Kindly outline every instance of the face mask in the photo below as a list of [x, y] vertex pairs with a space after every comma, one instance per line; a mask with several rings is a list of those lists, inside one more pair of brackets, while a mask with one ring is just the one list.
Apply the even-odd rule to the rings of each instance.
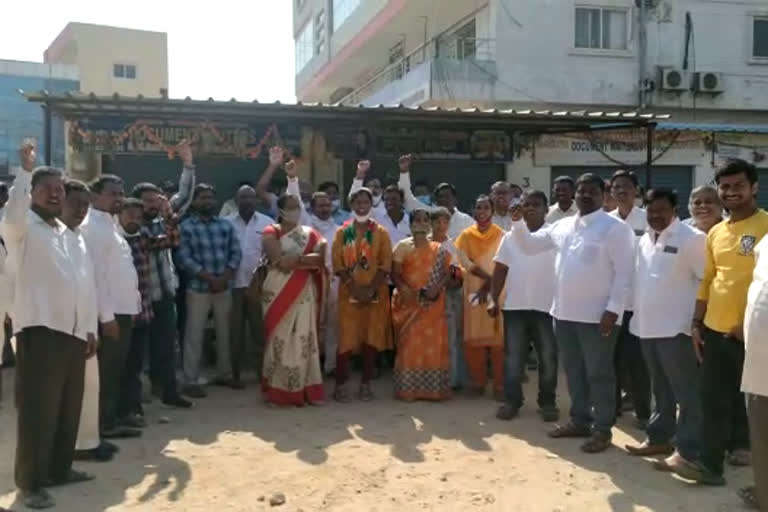
[[289, 223], [295, 224], [299, 221], [301, 213], [299, 209], [292, 209], [290, 210], [280, 210], [280, 215], [282, 219]]
[[382, 199], [382, 195], [374, 195], [373, 198], [373, 203], [374, 207], [378, 206], [381, 203]]
[[642, 208], [643, 204], [643, 199], [641, 198], [636, 198], [634, 202], [635, 207]]
[[432, 202], [431, 197], [430, 195], [424, 195], [420, 196], [416, 196], [416, 199], [425, 204], [431, 206]]
[[341, 207], [341, 203], [339, 199], [337, 199], [332, 201], [332, 208], [334, 213], [338, 211]]
[[369, 213], [364, 215], [360, 215], [356, 213], [354, 215], [356, 222], [361, 223], [365, 223], [369, 221], [371, 216], [370, 211]]
[[412, 225], [411, 230], [413, 235], [420, 234], [429, 234], [431, 230], [431, 226], [422, 224], [416, 224]]

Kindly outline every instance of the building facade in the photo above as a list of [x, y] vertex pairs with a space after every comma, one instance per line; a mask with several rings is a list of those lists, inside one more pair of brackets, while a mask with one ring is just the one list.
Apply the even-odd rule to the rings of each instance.
[[[768, 4], [765, 0], [646, 0], [643, 6], [641, 0], [468, 0], [460, 2], [438, 2], [429, 0], [294, 0], [294, 32], [296, 43], [296, 88], [298, 100], [372, 105], [383, 104], [547, 110], [623, 111], [632, 110], [670, 113], [674, 122], [660, 127], [655, 142], [653, 184], [673, 186], [682, 195], [693, 186], [710, 181], [715, 168], [727, 158], [737, 156], [749, 159], [768, 172]], [[517, 141], [513, 160], [506, 162], [506, 177], [522, 185], [549, 190], [553, 175], [576, 174], [590, 168], [606, 175], [619, 167], [638, 167], [645, 159], [645, 143], [641, 134], [608, 132], [599, 137], [569, 136], [533, 137]]]
[[168, 86], [168, 66], [167, 35], [163, 33], [80, 23], [68, 23], [62, 32], [58, 35], [45, 52], [44, 61], [51, 64], [66, 64], [75, 66], [79, 69], [81, 91], [101, 95], [110, 95], [115, 93], [128, 96], [142, 95], [146, 97], [156, 97], [167, 96]]
[[[77, 67], [69, 65], [0, 60], [0, 179], [7, 179], [10, 173], [10, 169], [19, 165], [18, 148], [27, 137], [36, 141], [41, 158], [44, 153], [43, 116], [39, 105], [28, 102], [18, 91], [36, 91], [45, 90], [55, 94], [60, 94], [79, 90], [79, 76]], [[65, 151], [64, 121], [54, 118], [51, 154], [53, 165], [64, 167]]]

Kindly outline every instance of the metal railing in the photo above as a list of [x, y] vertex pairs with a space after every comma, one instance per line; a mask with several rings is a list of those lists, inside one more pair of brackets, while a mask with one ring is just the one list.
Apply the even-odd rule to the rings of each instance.
[[337, 104], [355, 105], [362, 103], [365, 98], [369, 97], [387, 85], [405, 77], [413, 70], [425, 62], [430, 61], [436, 58], [454, 60], [479, 60], [490, 61], [495, 60], [495, 39], [463, 38], [452, 37], [433, 39], [421, 45], [396, 61], [383, 67], [359, 87], [339, 100]]

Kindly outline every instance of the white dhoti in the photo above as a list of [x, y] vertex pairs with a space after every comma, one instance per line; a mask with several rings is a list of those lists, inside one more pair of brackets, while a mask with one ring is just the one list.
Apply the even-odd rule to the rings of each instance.
[[328, 292], [325, 298], [326, 302], [324, 310], [325, 314], [322, 323], [322, 337], [325, 351], [324, 372], [327, 374], [335, 370], [338, 342], [338, 295], [339, 277], [333, 277], [328, 288]]
[[99, 421], [99, 389], [100, 385], [99, 374], [98, 358], [95, 356], [87, 360], [85, 366], [85, 376], [83, 397], [78, 434], [76, 445], [76, 450], [89, 450], [97, 448], [100, 444]]

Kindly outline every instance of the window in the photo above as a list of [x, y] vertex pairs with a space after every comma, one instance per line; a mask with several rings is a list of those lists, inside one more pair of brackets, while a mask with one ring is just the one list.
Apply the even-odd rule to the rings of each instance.
[[295, 70], [297, 74], [310, 62], [313, 56], [313, 44], [314, 32], [313, 21], [311, 18], [310, 20], [295, 39]]
[[306, 0], [296, 0], [295, 3], [297, 12], [298, 11], [300, 11], [302, 9], [306, 2]]
[[333, 20], [333, 31], [335, 32], [349, 17], [360, 4], [360, 0], [333, 0], [332, 6], [333, 10], [332, 12]]
[[113, 76], [117, 78], [136, 79], [136, 65], [118, 64], [113, 64]]
[[320, 55], [324, 52], [326, 40], [326, 30], [325, 11], [321, 10], [315, 17], [314, 26], [314, 56]]
[[752, 55], [753, 59], [768, 59], [768, 16], [763, 17], [753, 17], [753, 32]]
[[628, 46], [629, 26], [629, 14], [627, 9], [588, 7], [577, 7], [575, 14], [575, 47], [582, 49], [611, 50], [627, 50]]

